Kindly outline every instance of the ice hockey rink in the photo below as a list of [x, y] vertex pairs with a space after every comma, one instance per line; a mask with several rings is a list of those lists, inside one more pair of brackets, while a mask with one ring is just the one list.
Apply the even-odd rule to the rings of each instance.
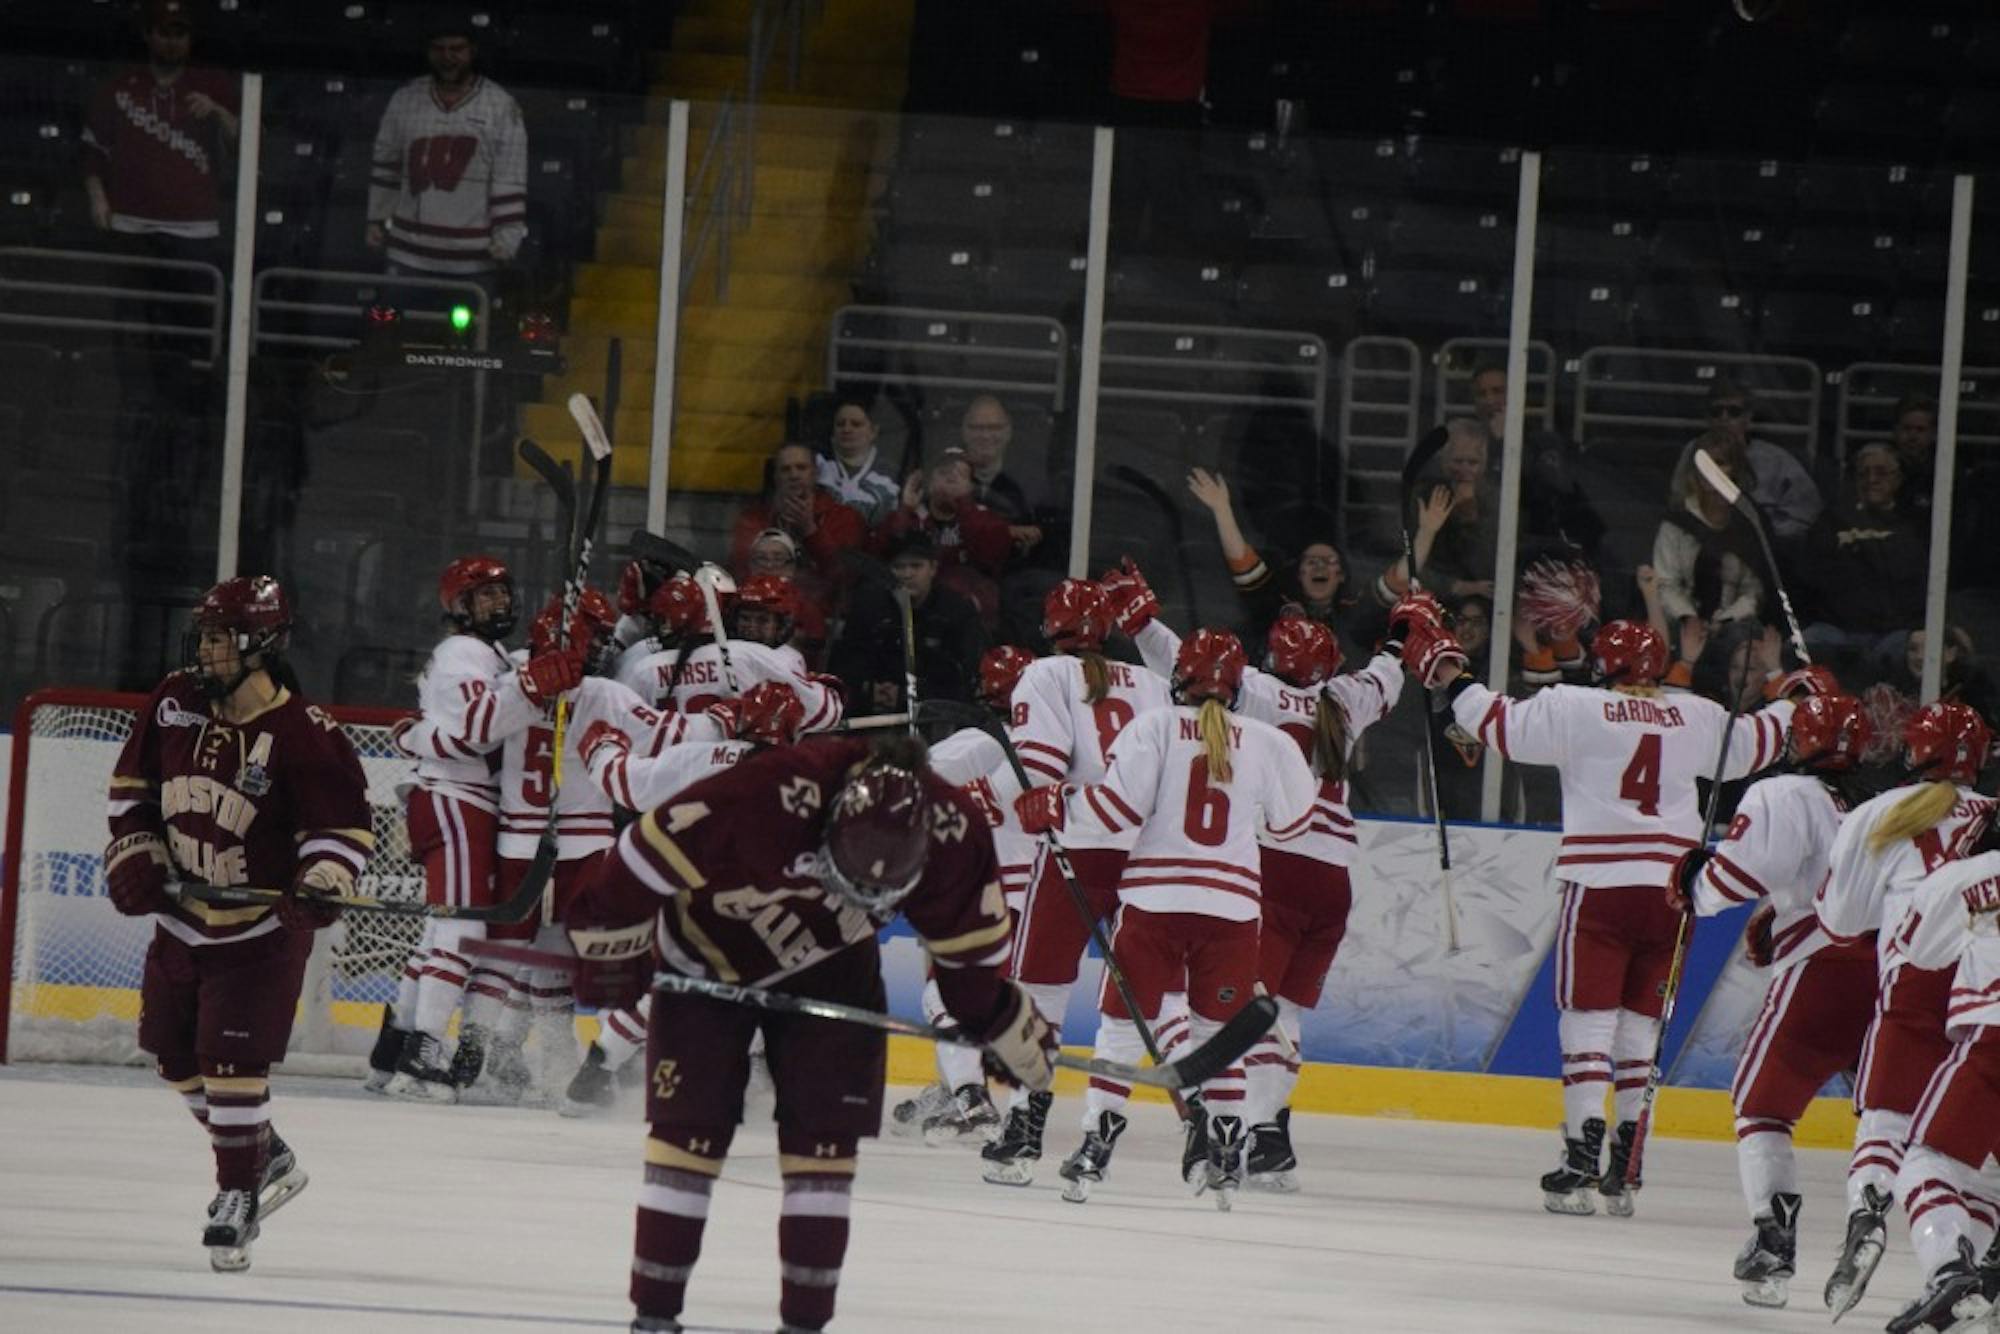
[[[1790, 1310], [1763, 1313], [1742, 1305], [1727, 1270], [1746, 1228], [1729, 1144], [1658, 1140], [1636, 1219], [1558, 1218], [1543, 1212], [1532, 1179], [1554, 1159], [1555, 1133], [1311, 1115], [1294, 1122], [1306, 1187], [1292, 1198], [1245, 1194], [1226, 1216], [1177, 1187], [1178, 1131], [1165, 1107], [1141, 1106], [1106, 1182], [1083, 1207], [1060, 1200], [1053, 1165], [1074, 1144], [1079, 1104], [1059, 1098], [1041, 1179], [1024, 1191], [982, 1184], [973, 1152], [889, 1138], [865, 1146], [855, 1192], [854, 1229], [834, 1329], [859, 1332], [1368, 1330], [1482, 1332], [1782, 1331], [1824, 1327], [1818, 1292], [1837, 1241], [1843, 1155], [1804, 1151], [1801, 1269]], [[408, 1106], [368, 1097], [353, 1082], [278, 1076], [273, 1116], [312, 1176], [311, 1186], [268, 1222], [247, 1275], [210, 1273], [198, 1229], [212, 1186], [210, 1151], [177, 1099], [143, 1070], [34, 1066], [0, 1067], [0, 1330], [40, 1334], [104, 1330], [197, 1331], [624, 1329], [630, 1313], [624, 1295], [642, 1129], [635, 1104], [608, 1121], [565, 1121], [546, 1111]], [[776, 1325], [778, 1177], [766, 1113], [755, 1107], [721, 1183], [689, 1300], [690, 1330], [770, 1330]], [[1921, 1285], [1895, 1226], [1891, 1252], [1845, 1329], [1878, 1329]]]

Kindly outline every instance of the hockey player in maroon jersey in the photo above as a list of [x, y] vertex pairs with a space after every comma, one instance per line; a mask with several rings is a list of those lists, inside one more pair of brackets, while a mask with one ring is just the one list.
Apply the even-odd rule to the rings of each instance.
[[[104, 857], [109, 896], [120, 914], [154, 917], [156, 929], [141, 981], [139, 1043], [210, 1135], [218, 1184], [202, 1237], [217, 1271], [244, 1270], [262, 1218], [304, 1187], [307, 1177], [267, 1119], [268, 1071], [285, 1053], [314, 931], [332, 923], [338, 911], [314, 901], [318, 895], [350, 893], [374, 845], [364, 776], [354, 750], [332, 718], [300, 698], [283, 655], [290, 625], [288, 601], [276, 580], [261, 576], [228, 579], [207, 591], [194, 614], [183, 669], [168, 675], [141, 709], [115, 767], [109, 794], [110, 841]], [[172, 880], [219, 886], [286, 887], [288, 894], [277, 905], [217, 906], [170, 893]]]
[[[1037, 1090], [1051, 1086], [1055, 1037], [1025, 991], [1001, 974], [1011, 934], [990, 836], [974, 803], [926, 768], [921, 745], [901, 737], [880, 743], [822, 737], [765, 751], [680, 792], [625, 830], [601, 873], [570, 908], [571, 941], [586, 966], [577, 983], [584, 1002], [627, 1004], [643, 990], [655, 956], [671, 972], [879, 1009], [885, 1004], [876, 931], [900, 912], [935, 962], [946, 1007], [967, 1032], [983, 1039], [1010, 1075]], [[886, 1062], [885, 1036], [871, 1027], [744, 1008], [705, 997], [661, 993], [648, 1034], [649, 1132], [630, 1289], [639, 1331], [675, 1331], [699, 1251], [710, 1198], [742, 1113], [751, 1036], [762, 1029], [776, 1090], [779, 1164], [783, 1185], [779, 1238], [782, 1324], [786, 1331], [821, 1330], [831, 1318], [848, 1234], [849, 1195], [859, 1140], [878, 1133]]]
[[1793, 1127], [1830, 1077], [1856, 1069], [1876, 998], [1874, 936], [1837, 945], [1819, 928], [1813, 906], [1841, 821], [1860, 796], [1854, 771], [1873, 734], [1860, 700], [1835, 692], [1806, 698], [1795, 709], [1787, 745], [1788, 770], [1752, 783], [1712, 858], [1703, 848], [1686, 854], [1667, 893], [1674, 911], [1712, 915], [1746, 902], [1757, 902], [1744, 931], [1749, 962], [1771, 971], [1764, 1003], [1741, 1053], [1732, 1085], [1739, 1172], [1755, 1232], [1735, 1260], [1734, 1276], [1744, 1284], [1743, 1299], [1753, 1306], [1783, 1307], [1795, 1268], [1797, 1221], [1802, 1204], [1793, 1151]]

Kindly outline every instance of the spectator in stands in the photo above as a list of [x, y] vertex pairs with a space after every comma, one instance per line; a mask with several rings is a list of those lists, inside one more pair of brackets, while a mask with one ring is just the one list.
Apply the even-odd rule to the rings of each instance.
[[[919, 698], [969, 700], [979, 658], [987, 643], [978, 612], [968, 600], [944, 586], [940, 576], [940, 551], [930, 534], [918, 527], [900, 533], [885, 551], [895, 584], [908, 591], [912, 599]], [[847, 684], [850, 712], [891, 712], [903, 709], [905, 676], [900, 611], [889, 590], [874, 582], [857, 585], [848, 617], [830, 656], [829, 668]]]
[[1840, 503], [1821, 516], [1808, 535], [1802, 564], [1811, 601], [1805, 639], [1816, 660], [1826, 659], [1851, 689], [1863, 685], [1889, 669], [1901, 658], [1908, 631], [1921, 622], [1928, 571], [1929, 522], [1910, 511], [1903, 498], [1904, 480], [1898, 449], [1888, 443], [1873, 443], [1858, 450], [1849, 469], [1850, 480]]
[[442, 19], [428, 27], [426, 49], [431, 74], [402, 86], [391, 98], [377, 127], [367, 210], [366, 245], [384, 252], [389, 273], [474, 280], [493, 295], [496, 266], [513, 261], [527, 236], [527, 136], [519, 105], [502, 87], [477, 73], [474, 30], [461, 19]]
[[[1525, 447], [1521, 475], [1520, 530], [1524, 561], [1540, 554], [1568, 555], [1579, 551], [1594, 559], [1606, 527], [1576, 479], [1577, 455], [1572, 443], [1553, 432], [1534, 425], [1531, 420], [1524, 424]], [[1473, 408], [1487, 432], [1489, 471], [1495, 473], [1502, 451], [1507, 400], [1507, 380], [1505, 367], [1488, 362], [1475, 369], [1470, 382]]]
[[1235, 514], [1227, 481], [1218, 473], [1195, 467], [1188, 475], [1187, 490], [1212, 514], [1225, 561], [1250, 621], [1249, 643], [1262, 644], [1273, 621], [1290, 611], [1324, 623], [1337, 635], [1344, 657], [1351, 663], [1364, 663], [1386, 620], [1361, 607], [1350, 586], [1353, 580], [1345, 554], [1330, 537], [1306, 542], [1296, 563], [1274, 570], [1246, 540]]
[[[1945, 634], [1939, 698], [1956, 700], [1968, 704], [1989, 720], [2000, 717], [2000, 691], [1989, 674], [1980, 666], [1972, 637], [1963, 626], [1948, 624]], [[1908, 635], [1903, 655], [1894, 666], [1886, 683], [1906, 700], [1912, 710], [1921, 697], [1922, 662], [1927, 643], [1926, 631], [1917, 628]]]
[[[1438, 455], [1437, 470], [1420, 479], [1411, 498], [1412, 543], [1420, 585], [1448, 601], [1475, 595], [1492, 598], [1498, 531], [1498, 495], [1488, 467], [1488, 438], [1485, 425], [1471, 418], [1455, 418], [1447, 423], [1448, 439]], [[1408, 589], [1407, 560], [1399, 557], [1377, 582], [1376, 595], [1384, 607], [1392, 606]]]
[[805, 565], [830, 587], [842, 583], [841, 551], [861, 548], [868, 532], [860, 515], [815, 483], [817, 456], [808, 445], [788, 442], [775, 449], [769, 464], [769, 486], [763, 499], [747, 507], [738, 517], [732, 537], [730, 562], [732, 570], [748, 572], [751, 547], [766, 530], [779, 529], [793, 540]]
[[1763, 513], [1775, 545], [1797, 547], [1824, 507], [1820, 491], [1804, 465], [1785, 447], [1751, 436], [1755, 403], [1747, 391], [1732, 382], [1719, 379], [1711, 389], [1707, 403], [1708, 431], [1685, 447], [1676, 467], [1675, 494], [1685, 491], [1679, 475], [1692, 468], [1693, 451], [1709, 438], [1730, 442], [1743, 452], [1752, 484], [1745, 487]]
[[1897, 403], [1892, 440], [1901, 466], [1903, 483], [1900, 504], [1907, 509], [1927, 515], [1931, 507], [1937, 427], [1937, 405], [1930, 397], [1921, 395], [1907, 395]]
[[[1661, 614], [1675, 633], [1669, 636], [1670, 645], [1693, 631], [1688, 623], [1699, 622], [1698, 642], [1690, 661], [1697, 670], [1693, 684], [1707, 694], [1719, 691], [1721, 667], [1745, 636], [1758, 633], [1763, 586], [1756, 572], [1759, 560], [1754, 536], [1730, 504], [1703, 479], [1697, 469], [1688, 466], [1678, 476], [1677, 502], [1669, 507], [1656, 532], [1652, 562]], [[1725, 430], [1714, 430], [1697, 441], [1746, 493], [1754, 482], [1740, 439]]]
[[899, 509], [877, 526], [871, 540], [877, 553], [893, 550], [898, 539], [913, 530], [928, 533], [936, 547], [942, 583], [975, 603], [984, 624], [994, 625], [998, 611], [998, 581], [1012, 549], [1006, 522], [974, 500], [971, 462], [963, 448], [949, 447], [927, 472], [914, 473], [904, 485]]
[[817, 483], [857, 512], [870, 527], [890, 515], [897, 507], [900, 490], [899, 482], [884, 468], [877, 446], [879, 431], [868, 405], [858, 398], [841, 398], [834, 414], [830, 438], [831, 454], [818, 459]]
[[832, 587], [814, 571], [801, 569], [799, 546], [789, 533], [779, 528], [767, 528], [756, 534], [748, 550], [745, 569], [738, 572], [739, 581], [758, 575], [771, 575], [785, 580], [798, 590], [799, 606], [792, 630], [792, 642], [811, 665], [820, 662], [825, 647], [827, 615], [832, 605]]
[[94, 227], [117, 237], [125, 248], [152, 257], [216, 262], [221, 258], [219, 179], [224, 151], [239, 135], [239, 83], [235, 77], [217, 70], [189, 68], [193, 37], [190, 7], [185, 0], [151, 0], [142, 11], [148, 62], [122, 70], [95, 89], [83, 131], [84, 181]]
[[1012, 418], [996, 395], [982, 393], [969, 403], [960, 421], [960, 444], [972, 466], [973, 500], [1001, 517], [1007, 524], [1016, 557], [1030, 556], [1044, 536], [1037, 522], [1034, 500], [1027, 488], [1005, 469], [1006, 452], [1013, 438]]

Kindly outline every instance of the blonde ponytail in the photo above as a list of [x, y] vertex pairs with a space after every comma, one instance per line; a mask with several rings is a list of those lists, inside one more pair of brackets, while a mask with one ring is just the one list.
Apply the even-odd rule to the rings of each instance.
[[1199, 726], [1206, 753], [1209, 783], [1226, 783], [1231, 780], [1232, 772], [1229, 750], [1230, 735], [1227, 709], [1218, 698], [1210, 697], [1202, 700], [1199, 713]]
[[1958, 790], [1953, 783], [1932, 781], [1923, 783], [1900, 799], [1871, 833], [1868, 842], [1869, 853], [1878, 855], [1894, 845], [1933, 828], [1949, 815], [1958, 800]]
[[1324, 781], [1344, 782], [1348, 747], [1348, 727], [1344, 708], [1329, 694], [1322, 690], [1316, 702], [1312, 760], [1316, 771]]
[[1100, 651], [1086, 649], [1077, 651], [1075, 655], [1081, 662], [1086, 689], [1085, 703], [1096, 704], [1107, 696], [1110, 685], [1110, 676], [1107, 661]]

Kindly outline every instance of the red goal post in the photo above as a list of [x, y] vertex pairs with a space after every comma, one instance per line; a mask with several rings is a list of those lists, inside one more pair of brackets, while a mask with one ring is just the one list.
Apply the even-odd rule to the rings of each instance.
[[[116, 914], [106, 894], [101, 855], [107, 837], [106, 804], [113, 765], [145, 695], [59, 687], [37, 691], [20, 702], [15, 715], [0, 886], [0, 1061], [136, 1062], [137, 986], [153, 925]], [[333, 928], [319, 933], [284, 1069], [309, 1072], [358, 1072], [424, 918], [348, 912]], [[413, 777], [413, 763], [390, 744], [391, 728], [405, 710], [329, 707], [362, 759], [377, 846], [359, 890], [382, 897], [422, 899], [422, 866], [410, 858], [402, 789]]]

